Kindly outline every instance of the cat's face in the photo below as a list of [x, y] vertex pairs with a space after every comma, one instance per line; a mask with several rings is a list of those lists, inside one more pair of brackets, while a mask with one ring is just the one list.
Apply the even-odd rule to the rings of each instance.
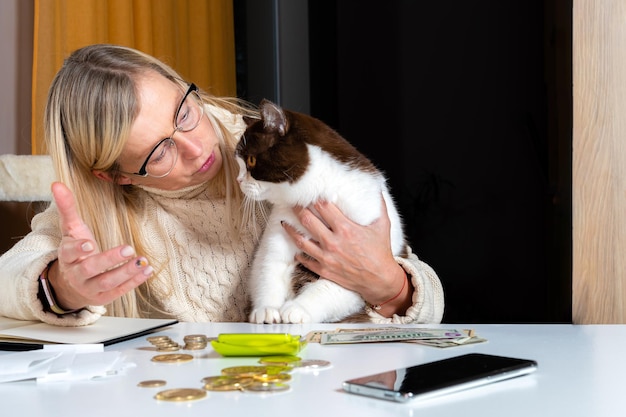
[[307, 168], [309, 160], [306, 144], [296, 132], [297, 127], [293, 125], [294, 121], [289, 112], [284, 111], [274, 104], [268, 101], [263, 101], [260, 106], [261, 120], [247, 121], [248, 126], [236, 149], [236, 158], [239, 165], [239, 174], [237, 179], [244, 194], [248, 197], [258, 201], [267, 199], [269, 190], [280, 186], [294, 183], [303, 175]]

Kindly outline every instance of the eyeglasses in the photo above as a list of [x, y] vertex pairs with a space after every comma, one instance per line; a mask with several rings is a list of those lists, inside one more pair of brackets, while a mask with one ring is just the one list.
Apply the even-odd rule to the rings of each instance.
[[144, 177], [151, 176], [149, 177], [160, 178], [167, 176], [173, 169], [177, 160], [177, 148], [172, 136], [177, 132], [187, 132], [196, 128], [199, 124], [202, 118], [204, 111], [201, 98], [198, 93], [198, 88], [195, 84], [191, 83], [175, 113], [174, 122], [175, 129], [169, 137], [165, 138], [158, 142], [148, 155], [138, 172], [132, 174]]

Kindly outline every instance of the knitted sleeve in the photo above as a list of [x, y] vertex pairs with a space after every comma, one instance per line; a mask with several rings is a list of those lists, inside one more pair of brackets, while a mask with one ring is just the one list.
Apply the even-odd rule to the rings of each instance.
[[0, 315], [23, 320], [35, 320], [61, 326], [78, 326], [90, 324], [98, 319], [104, 312], [104, 307], [89, 307], [75, 314], [69, 314], [61, 317], [49, 312], [45, 312], [42, 304], [38, 297], [38, 277], [48, 264], [57, 257], [57, 251], [61, 237], [57, 226], [58, 222], [58, 215], [53, 205], [45, 211], [35, 216], [32, 222], [32, 231], [17, 243], [0, 257], [0, 285], [2, 289], [0, 293]]
[[371, 321], [375, 323], [394, 323], [398, 324], [419, 323], [427, 323], [436, 324], [441, 322], [443, 316], [444, 306], [444, 295], [442, 285], [435, 271], [427, 264], [423, 262], [408, 248], [408, 255], [405, 257], [396, 257], [397, 261], [411, 278], [411, 281], [415, 290], [412, 297], [413, 304], [406, 312], [404, 316], [394, 315], [390, 318], [381, 315], [372, 309], [367, 311]]

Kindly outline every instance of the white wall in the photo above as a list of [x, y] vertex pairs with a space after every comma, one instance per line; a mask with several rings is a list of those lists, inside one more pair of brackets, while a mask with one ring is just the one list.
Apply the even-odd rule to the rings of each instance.
[[33, 0], [0, 0], [0, 154], [31, 154], [31, 88], [33, 28]]

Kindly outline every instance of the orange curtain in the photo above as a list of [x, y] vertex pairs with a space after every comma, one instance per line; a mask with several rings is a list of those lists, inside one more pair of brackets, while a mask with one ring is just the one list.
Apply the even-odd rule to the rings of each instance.
[[124, 45], [141, 50], [162, 60], [174, 68], [186, 79], [215, 95], [235, 96], [236, 92], [235, 64], [234, 25], [232, 0], [34, 0], [34, 38], [32, 104], [32, 154], [46, 154], [43, 143], [43, 112], [49, 85], [66, 57], [75, 49], [92, 43], [110, 43]]

